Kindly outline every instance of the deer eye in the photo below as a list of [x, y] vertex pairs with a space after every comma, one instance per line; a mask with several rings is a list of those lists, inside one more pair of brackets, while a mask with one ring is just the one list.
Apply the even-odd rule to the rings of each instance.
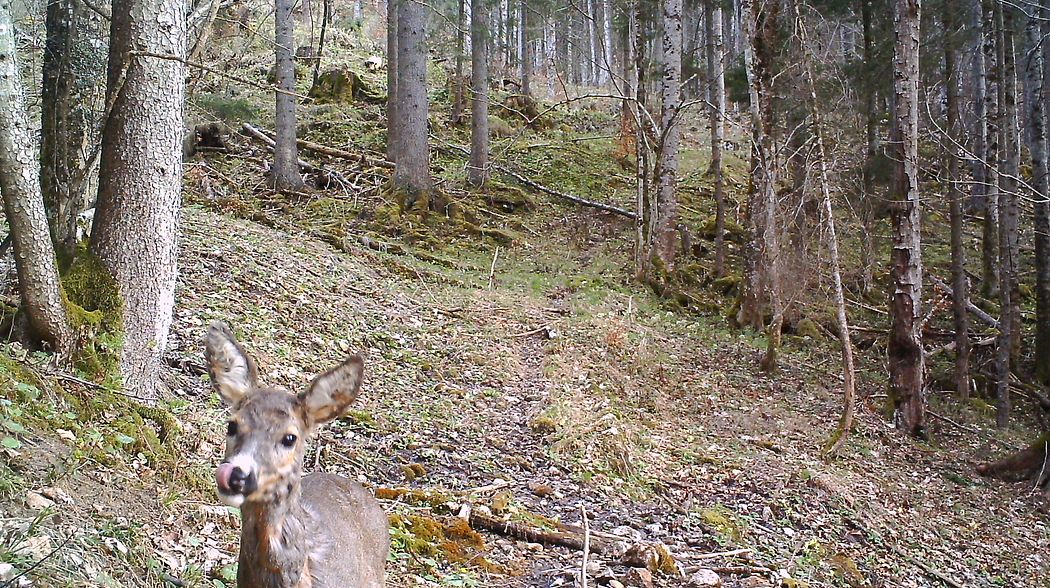
[[227, 425], [227, 436], [234, 436], [238, 433], [238, 428], [237, 423], [233, 421], [229, 421]]
[[297, 440], [297, 436], [293, 434], [287, 434], [282, 438], [281, 443], [284, 447], [289, 448], [293, 447]]

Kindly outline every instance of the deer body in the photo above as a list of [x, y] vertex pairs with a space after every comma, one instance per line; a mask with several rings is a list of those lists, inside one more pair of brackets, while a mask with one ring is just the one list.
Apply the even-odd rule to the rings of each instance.
[[223, 324], [214, 324], [208, 332], [206, 357], [215, 388], [233, 408], [228, 426], [226, 457], [215, 473], [220, 496], [228, 505], [241, 507], [242, 524], [238, 574], [238, 588], [381, 588], [384, 583], [384, 567], [389, 545], [387, 518], [376, 500], [366, 489], [344, 477], [321, 473], [303, 476], [302, 471], [305, 438], [320, 424], [341, 415], [358, 394], [364, 364], [358, 355], [316, 378], [307, 391], [296, 395], [282, 389], [258, 388], [255, 364]]

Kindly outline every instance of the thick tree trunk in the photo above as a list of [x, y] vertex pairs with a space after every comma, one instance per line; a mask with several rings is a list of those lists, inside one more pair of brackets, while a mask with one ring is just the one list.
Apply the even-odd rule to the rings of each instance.
[[484, 184], [488, 176], [489, 136], [488, 114], [489, 100], [488, 91], [489, 82], [488, 59], [487, 0], [472, 0], [471, 10], [472, 80], [472, 132], [470, 162], [468, 169], [468, 183], [477, 188]]
[[94, 107], [100, 106], [104, 92], [104, 79], [91, 72], [100, 71], [105, 58], [104, 46], [90, 38], [104, 33], [101, 17], [91, 11], [79, 0], [56, 0], [47, 4], [46, 19], [47, 36], [43, 58], [43, 83], [41, 105], [41, 123], [40, 182], [52, 238], [58, 250], [65, 258], [72, 258], [77, 242], [77, 220], [81, 212], [90, 207], [92, 174], [97, 173], [96, 162], [87, 159], [98, 139]]
[[681, 98], [682, 0], [663, 0], [662, 8], [664, 32], [663, 41], [661, 99], [661, 136], [656, 176], [658, 194], [652, 265], [656, 272], [649, 277], [661, 282], [668, 280], [674, 269], [676, 252], [678, 247], [677, 232], [678, 209], [677, 196], [678, 153], [681, 136], [681, 127], [678, 118]]
[[779, 3], [775, 0], [742, 0], [741, 5], [743, 24], [745, 68], [748, 79], [752, 125], [752, 147], [751, 186], [748, 196], [747, 227], [749, 235], [744, 248], [744, 266], [741, 302], [737, 318], [739, 324], [759, 329], [765, 324], [764, 316], [767, 301], [772, 308], [773, 320], [769, 328], [769, 349], [763, 361], [764, 368], [771, 369], [775, 366], [775, 349], [779, 347], [780, 327], [783, 318], [780, 300], [778, 268], [779, 242], [776, 218], [776, 186], [778, 173], [773, 142], [773, 52], [777, 39], [777, 26]]
[[466, 25], [465, 18], [465, 6], [466, 0], [458, 0], [456, 43], [453, 107], [451, 118], [452, 124], [458, 126], [462, 121], [462, 117], [464, 102], [464, 81], [463, 77], [464, 61], [465, 29]]
[[299, 170], [296, 137], [297, 132], [296, 115], [294, 47], [294, 19], [291, 15], [295, 0], [277, 0], [275, 16], [275, 53], [277, 86], [280, 91], [275, 92], [276, 111], [275, 116], [275, 135], [274, 164], [271, 173], [271, 180], [275, 189], [297, 191], [303, 188], [304, 182]]
[[429, 193], [431, 189], [431, 181], [429, 169], [428, 106], [426, 87], [426, 45], [424, 35], [425, 18], [427, 7], [415, 1], [403, 1], [399, 8], [398, 38], [397, 123], [399, 127], [397, 133], [400, 151], [397, 155], [394, 184], [404, 195], [405, 209], [414, 207], [425, 211], [429, 206]]
[[951, 232], [951, 259], [952, 283], [954, 294], [952, 301], [956, 344], [955, 381], [956, 391], [962, 399], [968, 398], [970, 389], [969, 362], [970, 349], [968, 316], [969, 286], [965, 270], [965, 250], [963, 226], [963, 192], [960, 185], [961, 180], [960, 167], [963, 155], [960, 147], [963, 141], [960, 111], [960, 71], [958, 67], [958, 44], [957, 37], [960, 33], [956, 7], [945, 4], [943, 8], [944, 41], [947, 124], [948, 138], [946, 150]]
[[521, 78], [522, 82], [521, 93], [527, 96], [531, 96], [532, 60], [531, 56], [528, 31], [529, 31], [528, 18], [529, 9], [527, 4], [527, 0], [520, 0], [520, 52]]
[[1034, 230], [1036, 279], [1035, 374], [1038, 381], [1044, 385], [1050, 385], [1050, 179], [1047, 159], [1050, 154], [1047, 133], [1047, 125], [1049, 114], [1045, 108], [1050, 96], [1050, 44], [1046, 40], [1050, 33], [1050, 0], [1041, 0], [1041, 10], [1037, 13], [1041, 20], [1041, 41], [1038, 45], [1040, 53], [1039, 75], [1039, 85], [1032, 89], [1032, 101], [1034, 105], [1030, 115], [1035, 120], [1029, 124], [1034, 173], [1033, 183], [1038, 192], [1034, 206]]
[[[185, 52], [185, 9], [179, 0], [145, 0], [133, 3], [115, 3], [112, 18], [107, 87], [115, 106], [104, 128], [99, 193], [90, 248], [115, 279], [123, 297], [123, 324], [125, 332], [120, 367], [126, 390], [142, 398], [157, 398], [157, 373], [166, 344], [173, 313], [176, 274], [178, 224], [182, 178], [181, 145], [182, 140], [185, 66], [177, 61], [138, 57], [129, 64], [124, 63], [133, 49], [182, 57]], [[114, 97], [115, 86], [124, 68], [128, 67], [122, 90]]]
[[711, 164], [710, 171], [714, 177], [714, 196], [716, 208], [715, 225], [715, 273], [718, 278], [725, 274], [725, 187], [722, 157], [725, 129], [725, 68], [722, 29], [722, 9], [715, 0], [707, 0], [705, 7], [706, 52], [710, 97]]
[[39, 182], [40, 165], [30, 133], [17, 57], [10, 0], [0, 0], [0, 189], [12, 238], [22, 309], [26, 314], [34, 337], [45, 342], [62, 355], [70, 351], [72, 335], [61, 290], [54, 251], [50, 237]]
[[893, 247], [891, 259], [892, 292], [890, 301], [891, 329], [888, 347], [888, 359], [890, 396], [894, 404], [896, 425], [914, 436], [925, 437], [926, 406], [924, 384], [924, 352], [922, 344], [921, 303], [922, 279], [918, 153], [918, 101], [920, 22], [921, 0], [895, 0], [895, 49], [894, 56], [895, 106], [891, 157], [895, 166], [892, 199], [896, 203], [893, 209]]
[[399, 103], [397, 94], [398, 76], [398, 35], [399, 7], [403, 0], [387, 0], [387, 105], [386, 111], [387, 121], [387, 143], [386, 147], [387, 159], [393, 162], [397, 162], [397, 157], [400, 152], [397, 133], [400, 127], [398, 121], [397, 108]]

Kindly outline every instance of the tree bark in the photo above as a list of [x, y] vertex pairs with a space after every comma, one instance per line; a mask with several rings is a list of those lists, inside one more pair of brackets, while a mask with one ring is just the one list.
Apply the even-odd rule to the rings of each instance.
[[720, 278], [725, 274], [725, 187], [722, 157], [725, 129], [725, 70], [722, 28], [722, 8], [715, 0], [707, 0], [705, 7], [706, 52], [710, 97], [711, 164], [710, 171], [714, 177], [714, 197], [716, 206], [715, 225], [715, 275]]
[[773, 75], [772, 51], [777, 41], [777, 24], [779, 4], [776, 0], [743, 0], [741, 4], [745, 65], [748, 80], [752, 126], [752, 146], [751, 187], [748, 194], [748, 206], [746, 222], [749, 235], [744, 248], [744, 267], [741, 303], [737, 318], [739, 324], [759, 329], [765, 324], [765, 308], [767, 301], [772, 308], [773, 320], [769, 327], [769, 348], [763, 362], [764, 369], [772, 369], [775, 365], [775, 351], [779, 346], [780, 328], [783, 317], [780, 301], [778, 266], [779, 248], [778, 229], [776, 219], [776, 187], [778, 172], [772, 136], [774, 124], [772, 79]]
[[607, 86], [612, 82], [613, 60], [614, 53], [613, 48], [612, 19], [612, 0], [602, 0], [602, 15], [603, 31], [602, 74], [603, 78], [599, 81], [602, 86]]
[[428, 107], [426, 88], [426, 47], [424, 33], [426, 6], [414, 1], [403, 1], [399, 7], [398, 31], [397, 116], [399, 152], [395, 161], [394, 185], [404, 193], [406, 209], [415, 206], [424, 211], [429, 205], [429, 194], [431, 187], [429, 168]]
[[[875, 228], [876, 173], [875, 167], [878, 156], [879, 142], [876, 103], [876, 84], [869, 82], [863, 86], [864, 100], [866, 151], [862, 174], [863, 195], [860, 209], [863, 227], [861, 253], [862, 292], [866, 295], [870, 293], [874, 284], [873, 271], [876, 263]], [[874, 46], [873, 13], [872, 0], [861, 0], [863, 36], [863, 55], [865, 71], [870, 71], [873, 67], [876, 59]]]
[[[100, 184], [90, 248], [115, 279], [123, 298], [123, 325], [125, 332], [120, 367], [126, 390], [142, 398], [157, 399], [158, 371], [172, 319], [176, 278], [178, 224], [182, 178], [181, 147], [182, 138], [185, 67], [181, 61], [129, 56], [135, 50], [185, 57], [185, 8], [179, 0], [144, 0], [140, 2], [115, 3], [112, 17], [107, 88], [114, 107], [103, 132]], [[116, 85], [125, 67], [126, 75], [122, 90], [115, 96]]]
[[1014, 50], [1012, 23], [1012, 11], [997, 3], [994, 9], [998, 30], [997, 39], [999, 60], [1003, 67], [999, 95], [1002, 122], [1000, 126], [999, 191], [998, 203], [999, 223], [998, 227], [1000, 328], [997, 343], [996, 369], [997, 373], [997, 427], [1007, 427], [1012, 409], [1009, 388], [1009, 378], [1015, 352], [1015, 339], [1019, 342], [1020, 315], [1017, 306], [1017, 230], [1018, 226], [1017, 179], [1019, 172], [1019, 152]]
[[521, 86], [521, 93], [527, 96], [531, 96], [532, 61], [528, 35], [529, 28], [528, 21], [528, 14], [529, 10], [527, 0], [520, 0], [520, 29], [519, 34], [520, 44], [520, 48], [519, 52], [520, 56]]
[[472, 83], [472, 131], [470, 159], [468, 169], [468, 183], [475, 187], [481, 187], [488, 178], [489, 139], [488, 110], [489, 104], [489, 74], [488, 67], [489, 43], [487, 25], [487, 0], [472, 0], [471, 7]]
[[591, 76], [587, 83], [590, 85], [600, 85], [602, 65], [601, 64], [601, 55], [600, 40], [597, 6], [597, 0], [587, 0], [587, 17], [584, 24], [587, 28], [590, 53]]
[[455, 64], [454, 94], [453, 99], [453, 108], [451, 118], [451, 123], [456, 126], [460, 125], [462, 121], [462, 117], [464, 101], [464, 81], [463, 77], [464, 61], [465, 29], [466, 25], [465, 18], [465, 6], [466, 0], [458, 0]]
[[920, 22], [921, 0], [895, 0], [894, 90], [895, 94], [893, 136], [891, 142], [895, 169], [892, 196], [895, 205], [893, 209], [893, 248], [891, 258], [892, 293], [890, 302], [891, 330], [888, 346], [888, 359], [890, 395], [895, 407], [895, 420], [898, 427], [915, 436], [924, 437], [926, 429], [926, 406], [924, 384], [924, 353], [922, 342], [921, 294], [922, 290], [921, 237], [920, 231], [921, 215], [918, 160], [918, 101]]
[[97, 172], [96, 161], [89, 161], [88, 155], [98, 140], [94, 107], [100, 105], [104, 91], [104, 80], [93, 72], [100, 71], [105, 58], [104, 44], [94, 38], [95, 34], [103, 35], [101, 17], [88, 9], [81, 0], [55, 0], [47, 4], [46, 17], [47, 34], [42, 67], [40, 185], [52, 238], [58, 251], [67, 259], [72, 258], [77, 242], [77, 220], [81, 212], [90, 207], [89, 187], [94, 183], [91, 176]]
[[998, 295], [999, 275], [998, 240], [999, 208], [999, 182], [1000, 132], [1001, 119], [999, 97], [1002, 79], [997, 48], [997, 30], [994, 6], [997, 0], [982, 0], [982, 51], [985, 75], [984, 96], [985, 131], [983, 159], [984, 201], [984, 219], [982, 237], [982, 272], [981, 295], [986, 298], [993, 298]]
[[970, 390], [969, 361], [970, 348], [969, 339], [969, 324], [967, 308], [969, 300], [969, 285], [965, 270], [965, 250], [963, 226], [963, 194], [960, 184], [961, 180], [960, 167], [963, 155], [960, 147], [963, 141], [960, 111], [960, 71], [958, 65], [958, 46], [957, 37], [960, 33], [957, 8], [945, 3], [942, 16], [945, 37], [944, 46], [947, 124], [948, 139], [946, 151], [951, 232], [951, 269], [954, 294], [952, 298], [956, 348], [955, 383], [957, 394], [963, 399], [968, 399]]
[[399, 153], [398, 138], [397, 133], [399, 129], [397, 109], [399, 103], [397, 94], [398, 76], [398, 34], [399, 6], [403, 0], [387, 0], [387, 81], [388, 85], [387, 98], [387, 159], [395, 163]]
[[[1050, 43], [1045, 42], [1050, 32], [1050, 0], [1041, 0], [1039, 14], [1042, 31], [1037, 29], [1028, 35], [1041, 35], [1040, 42], [1034, 45], [1040, 53], [1037, 73], [1038, 83], [1033, 79], [1030, 116], [1030, 138], [1034, 172], [1033, 183], [1039, 192], [1035, 197], [1033, 221], [1034, 227], [1036, 280], [1035, 289], [1036, 293], [1035, 360], [1035, 376], [1042, 385], [1050, 385], [1050, 179], [1047, 158], [1050, 153], [1048, 148], [1047, 123], [1049, 115], [1045, 108], [1050, 96]], [[1029, 21], [1029, 27], [1035, 26]]]
[[678, 207], [676, 190], [679, 164], [678, 153], [681, 136], [681, 127], [678, 120], [681, 98], [682, 0], [663, 0], [662, 7], [664, 33], [663, 40], [661, 98], [661, 138], [659, 147], [656, 176], [658, 194], [652, 265], [657, 272], [649, 278], [666, 282], [674, 269], [676, 252], [678, 247], [677, 234]]
[[14, 35], [11, 0], [0, 0], [0, 189], [11, 234], [22, 309], [27, 317], [34, 338], [45, 342], [61, 356], [69, 352], [72, 337], [60, 284], [53, 245], [48, 233], [48, 225], [39, 183], [40, 166], [30, 133], [19, 69]]
[[276, 190], [300, 191], [304, 186], [304, 181], [299, 171], [296, 138], [297, 129], [296, 116], [294, 45], [294, 19], [292, 15], [295, 0], [276, 0], [275, 23], [275, 61], [277, 84], [279, 91], [275, 93], [276, 110], [275, 115], [275, 137], [274, 162], [270, 178]]

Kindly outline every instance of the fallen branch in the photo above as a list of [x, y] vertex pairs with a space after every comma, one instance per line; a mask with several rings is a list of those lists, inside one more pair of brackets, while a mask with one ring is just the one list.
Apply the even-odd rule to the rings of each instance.
[[[983, 322], [995, 328], [999, 328], [999, 321], [989, 314], [975, 305], [969, 300], [966, 301], [968, 310]], [[929, 278], [932, 283], [943, 291], [949, 296], [954, 296], [954, 290], [933, 274], [929, 274]]]
[[[327, 156], [346, 160], [366, 165], [388, 169], [395, 169], [395, 164], [389, 161], [371, 158], [365, 155], [348, 151], [301, 139], [296, 139], [297, 146], [303, 149]], [[271, 133], [257, 129], [261, 132], [269, 137]]]
[[[577, 534], [546, 530], [519, 523], [504, 520], [472, 510], [469, 515], [469, 523], [473, 528], [485, 530], [516, 539], [539, 544], [560, 546], [581, 551], [584, 547], [584, 539]], [[590, 541], [588, 546], [591, 553], [602, 554], [607, 551], [608, 546], [602, 542]]]
[[587, 588], [587, 574], [588, 560], [590, 552], [590, 528], [587, 516], [586, 508], [581, 503], [581, 516], [584, 529], [583, 549], [580, 581], [582, 588]]
[[[521, 174], [497, 163], [489, 163], [491, 167], [513, 178], [523, 184], [552, 196], [559, 198], [584, 206], [595, 208], [634, 220], [638, 217], [635, 213], [619, 207], [590, 200], [564, 192], [553, 189], [527, 178]], [[447, 148], [469, 156], [469, 152], [466, 148], [441, 141]]]
[[879, 533], [875, 531], [856, 518], [852, 517], [846, 517], [846, 520], [866, 535], [877, 537], [879, 543], [889, 549], [896, 555], [923, 571], [927, 576], [940, 581], [953, 588], [965, 588], [962, 584], [933, 568], [927, 564], [919, 560], [887, 540]]

